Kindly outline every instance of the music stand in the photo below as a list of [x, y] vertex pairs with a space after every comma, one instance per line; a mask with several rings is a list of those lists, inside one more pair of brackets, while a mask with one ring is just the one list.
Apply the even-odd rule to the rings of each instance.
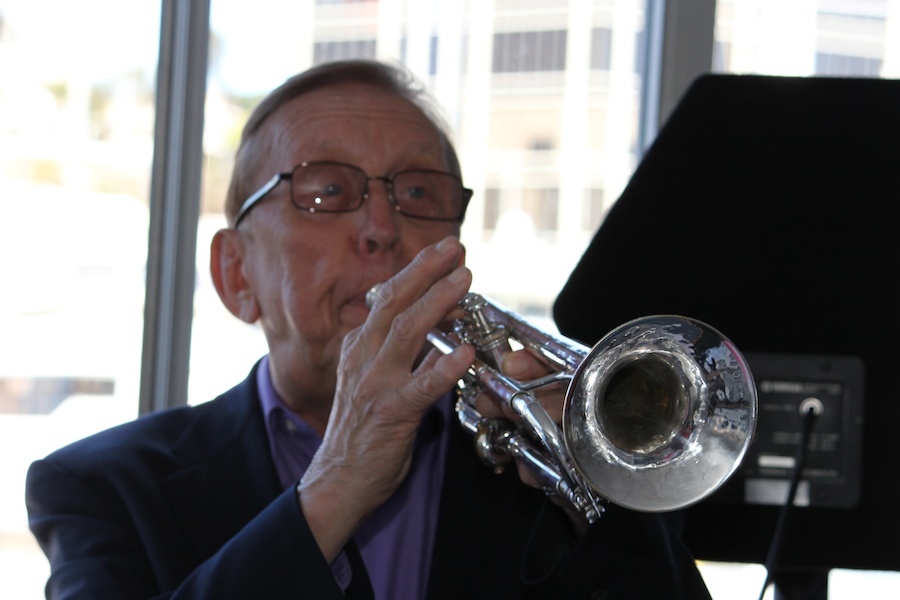
[[[850, 415], [839, 428], [847, 447], [861, 447], [861, 455], [841, 457], [851, 499], [818, 507], [815, 498], [792, 511], [778, 567], [787, 588], [788, 577], [799, 573], [804, 582], [820, 581], [830, 568], [900, 570], [900, 519], [896, 512], [896, 433], [900, 417], [893, 343], [900, 338], [898, 277], [900, 264], [900, 81], [880, 80], [707, 75], [697, 79], [668, 120], [556, 300], [553, 317], [562, 333], [591, 345], [620, 323], [646, 314], [671, 313], [700, 318], [719, 329], [762, 368], [762, 360], [788, 380], [815, 380], [823, 360], [858, 361], [855, 384], [842, 379], [841, 397]], [[741, 473], [717, 494], [686, 511], [686, 541], [698, 559], [764, 563], [780, 508], [755, 502], [746, 495], [746, 473]], [[772, 439], [768, 423], [761, 417], [757, 439]], [[806, 373], [784, 373], [790, 361], [799, 361]]]

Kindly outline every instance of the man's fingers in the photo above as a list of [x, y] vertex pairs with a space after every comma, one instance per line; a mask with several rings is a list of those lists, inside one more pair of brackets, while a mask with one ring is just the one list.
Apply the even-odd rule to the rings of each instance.
[[[384, 349], [388, 351], [384, 359], [411, 368], [419, 356], [426, 334], [437, 327], [458, 304], [469, 290], [472, 278], [471, 272], [464, 266], [459, 266], [447, 273], [442, 273], [433, 265], [411, 272], [406, 270], [388, 283], [383, 289], [366, 326], [368, 334], [381, 341]], [[423, 256], [423, 263], [432, 259]]]
[[453, 388], [472, 363], [475, 356], [474, 348], [468, 345], [459, 345], [452, 353], [445, 355], [441, 354], [436, 357], [432, 356], [428, 361], [433, 361], [428, 368], [418, 368], [409, 384], [415, 389], [411, 397], [412, 402], [422, 398], [432, 398], [437, 395], [441, 395]]
[[527, 348], [522, 350], [506, 353], [503, 357], [501, 371], [505, 374], [516, 379], [522, 380], [535, 379], [551, 372], [551, 369], [540, 359], [534, 355], [530, 349]]
[[369, 320], [372, 328], [382, 328], [385, 332], [390, 327], [394, 317], [405, 310], [421, 297], [438, 281], [448, 275], [459, 266], [462, 256], [462, 247], [457, 238], [448, 237], [437, 244], [425, 248], [399, 273], [379, 286], [378, 291], [372, 295], [372, 313]]

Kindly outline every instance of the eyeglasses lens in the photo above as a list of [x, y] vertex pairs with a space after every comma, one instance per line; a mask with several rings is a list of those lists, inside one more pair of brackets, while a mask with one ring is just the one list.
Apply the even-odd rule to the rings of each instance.
[[[294, 171], [291, 179], [293, 201], [298, 208], [311, 212], [348, 212], [358, 209], [362, 204], [368, 181], [367, 174], [352, 166], [334, 163], [313, 163], [299, 166]], [[395, 174], [387, 183], [395, 205], [401, 213], [411, 216], [435, 219], [457, 219], [462, 211], [462, 186], [458, 179], [449, 173], [423, 170], [411, 170]]]

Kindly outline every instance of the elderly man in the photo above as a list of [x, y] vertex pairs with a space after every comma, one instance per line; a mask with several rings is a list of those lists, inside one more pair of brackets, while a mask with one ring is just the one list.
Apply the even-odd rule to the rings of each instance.
[[[243, 383], [207, 404], [155, 414], [84, 440], [35, 463], [29, 473], [27, 497], [31, 527], [51, 562], [49, 598], [470, 598], [708, 598], [693, 561], [660, 517], [611, 508], [599, 523], [588, 528], [509, 472], [496, 476], [479, 463], [462, 430], [453, 424], [450, 391], [474, 359], [474, 350], [464, 344], [449, 355], [423, 354], [425, 334], [448, 318], [472, 282], [457, 235], [471, 192], [464, 188], [452, 143], [418, 86], [401, 70], [375, 62], [355, 61], [322, 65], [290, 79], [262, 102], [245, 126], [226, 207], [230, 225], [212, 241], [211, 272], [223, 304], [242, 321], [261, 324], [270, 350]], [[541, 373], [541, 365], [522, 350], [505, 357], [507, 374], [520, 377]], [[368, 289], [383, 282], [372, 309], [365, 300]]]

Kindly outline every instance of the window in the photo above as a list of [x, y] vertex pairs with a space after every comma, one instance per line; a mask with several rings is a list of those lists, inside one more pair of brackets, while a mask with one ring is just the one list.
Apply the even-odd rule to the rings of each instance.
[[493, 72], [498, 73], [517, 72], [554, 71], [565, 70], [566, 54], [567, 31], [563, 30], [556, 31], [533, 31], [506, 33], [498, 33], [494, 35]]
[[[343, 3], [339, 6], [316, 5], [311, 1], [284, 4], [290, 26], [273, 33], [282, 24], [247, 20], [256, 18], [230, 3], [212, 0], [213, 33], [219, 43], [218, 62], [210, 68], [203, 212], [198, 252], [205, 253], [212, 230], [222, 222], [221, 208], [238, 131], [258, 98], [287, 77], [319, 61], [346, 56], [372, 56], [405, 62], [434, 92], [453, 132], [466, 183], [476, 191], [461, 233], [474, 274], [473, 290], [518, 306], [515, 297], [528, 297], [529, 307], [542, 306], [546, 318], [561, 281], [536, 289], [526, 279], [496, 275], [492, 263], [517, 260], [507, 232], [515, 233], [518, 245], [542, 246], [541, 257], [554, 256], [555, 272], [569, 272], [593, 234], [582, 223], [586, 185], [603, 186], [607, 202], [616, 197], [634, 164], [634, 136], [640, 87], [635, 49], [643, 21], [643, 0], [579, 5], [589, 18], [579, 19], [577, 36], [569, 30], [571, 2], [538, 0], [499, 3], [490, 9], [472, 0], [437, 0], [426, 9], [419, 3]], [[255, 341], [226, 358], [237, 373], [245, 372], [265, 349], [258, 330], [240, 324], [221, 307], [202, 267], [195, 314], [192, 356], [207, 356], [225, 330]], [[191, 402], [203, 402], [222, 390], [222, 377], [203, 363], [191, 361]], [[559, 188], [562, 168], [588, 170], [594, 175], [564, 190]], [[268, 45], [256, 43], [251, 37], [289, 39], [288, 50], [273, 57]], [[586, 77], [574, 71], [577, 63], [593, 71]], [[569, 52], [577, 53], [578, 61], [570, 60]]]
[[522, 206], [525, 212], [531, 217], [536, 231], [539, 235], [554, 238], [558, 227], [559, 199], [559, 190], [555, 188], [523, 189], [522, 200]]
[[145, 264], [147, 259], [148, 205], [155, 111], [155, 79], [161, 6], [159, 1], [54, 3], [48, 16], [48, 5], [27, 0], [4, 0], [0, 6], [0, 249], [0, 281], [5, 282], [0, 300], [0, 489], [0, 556], [5, 574], [0, 583], [0, 598], [41, 599], [49, 568], [29, 531], [23, 498], [26, 470], [31, 462], [72, 441], [137, 416], [142, 344]]
[[439, 39], [437, 36], [431, 36], [430, 41], [429, 63], [428, 74], [432, 76], [436, 75], [437, 70]]
[[318, 64], [336, 60], [357, 58], [370, 59], [375, 58], [376, 54], [376, 40], [352, 40], [350, 41], [339, 41], [317, 42], [314, 44], [313, 55], [313, 60], [314, 64]]
[[759, 2], [756, 7], [734, 0], [718, 0], [716, 12], [716, 33], [715, 70], [724, 72], [795, 76], [809, 76], [813, 75], [874, 77], [889, 76], [881, 72], [887, 60], [888, 3], [878, 0], [847, 2], [832, 0], [804, 3]]
[[607, 208], [604, 203], [604, 190], [599, 188], [592, 188], [586, 191], [582, 223], [584, 230], [591, 232], [595, 232], [599, 226], [606, 212]]
[[483, 228], [488, 237], [497, 233], [505, 239], [515, 238], [517, 230], [525, 238], [532, 234], [546, 240], [554, 240], [559, 226], [559, 190], [555, 188], [542, 188], [506, 189], [489, 188], [485, 191], [483, 217]]
[[883, 61], [879, 59], [854, 56], [846, 56], [823, 53], [816, 53], [815, 70], [816, 75], [846, 77], [880, 77]]
[[593, 28], [591, 38], [591, 49], [590, 68], [593, 70], [598, 70], [609, 71], [611, 64], [612, 32], [609, 28]]
[[486, 231], [494, 231], [497, 227], [501, 213], [500, 190], [496, 188], [488, 188], [484, 194], [484, 205], [483, 228]]

